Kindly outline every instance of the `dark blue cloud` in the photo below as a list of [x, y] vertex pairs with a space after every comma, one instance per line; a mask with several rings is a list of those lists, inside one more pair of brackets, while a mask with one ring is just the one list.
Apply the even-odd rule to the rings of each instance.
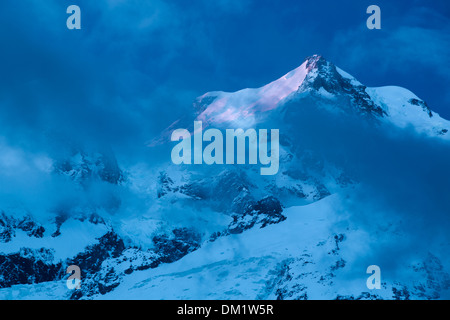
[[[247, 87], [257, 87], [269, 82], [301, 64], [306, 56], [319, 52], [369, 86], [395, 84], [408, 88], [428, 102], [431, 108], [450, 119], [450, 97], [445, 87], [449, 82], [448, 63], [449, 6], [446, 1], [427, 2], [423, 1], [378, 1], [382, 11], [382, 31], [369, 31], [365, 26], [369, 1], [222, 1], [206, 1], [156, 0], [151, 2], [110, 0], [98, 1], [30, 1], [16, 3], [2, 3], [0, 12], [2, 49], [0, 53], [2, 76], [0, 80], [0, 113], [1, 135], [30, 145], [51, 133], [82, 141], [109, 142], [120, 148], [142, 150], [146, 142], [177, 118], [190, 111], [193, 99], [207, 91], [218, 90], [232, 91]], [[68, 31], [65, 26], [67, 15], [65, 11], [69, 4], [78, 4], [82, 11], [82, 30]]]

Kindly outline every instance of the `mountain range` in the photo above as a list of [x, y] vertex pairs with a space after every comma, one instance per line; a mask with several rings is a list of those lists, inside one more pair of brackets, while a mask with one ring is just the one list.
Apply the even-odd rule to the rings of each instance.
[[[72, 145], [64, 157], [50, 159], [50, 168], [45, 173], [58, 187], [54, 192], [59, 195], [41, 212], [20, 202], [0, 209], [0, 298], [5, 299], [437, 299], [450, 297], [448, 216], [450, 205], [448, 197], [450, 121], [443, 119], [410, 90], [395, 86], [368, 87], [321, 56], [315, 55], [308, 58], [297, 68], [265, 86], [230, 92], [209, 92], [197, 98], [185, 115], [148, 143], [149, 150], [164, 150], [167, 154], [167, 163], [123, 166], [110, 147], [94, 150]], [[170, 133], [177, 128], [192, 129], [194, 121], [201, 121], [206, 128], [248, 128], [280, 129], [279, 172], [273, 176], [261, 176], [256, 165], [175, 165], [170, 160]], [[81, 290], [69, 290], [66, 285], [68, 265], [78, 265], [82, 273]], [[366, 268], [377, 264], [381, 270], [382, 289], [368, 289]]]

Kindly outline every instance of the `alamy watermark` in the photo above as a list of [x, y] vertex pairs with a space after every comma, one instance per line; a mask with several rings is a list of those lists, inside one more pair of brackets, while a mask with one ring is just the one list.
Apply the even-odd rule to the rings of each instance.
[[[174, 164], [205, 164], [209, 165], [216, 164], [247, 164], [254, 165], [261, 164], [260, 175], [275, 175], [279, 169], [279, 129], [270, 129], [270, 139], [267, 129], [248, 129], [245, 131], [242, 129], [225, 129], [225, 149], [224, 146], [224, 137], [222, 131], [212, 128], [203, 132], [203, 128], [202, 121], [194, 121], [194, 130], [192, 134], [186, 129], [177, 129], [172, 132], [171, 141], [181, 141], [173, 147], [171, 154], [171, 159]], [[204, 148], [204, 142], [209, 142]], [[248, 163], [246, 158], [248, 153]]]
[[66, 281], [66, 284], [67, 288], [71, 290], [76, 289], [80, 289], [81, 287], [81, 270], [79, 266], [75, 265], [71, 265], [66, 269], [66, 273], [70, 275]]
[[75, 5], [71, 5], [66, 9], [67, 14], [71, 15], [67, 18], [66, 25], [69, 30], [77, 29], [81, 29], [81, 10], [79, 6]]
[[375, 265], [371, 265], [367, 268], [366, 272], [367, 274], [371, 274], [366, 281], [366, 284], [367, 288], [371, 290], [376, 289], [381, 289], [381, 270], [379, 266]]
[[366, 25], [369, 30], [377, 29], [381, 29], [381, 10], [379, 6], [375, 5], [371, 5], [367, 8], [366, 12], [367, 14], [371, 14], [368, 18], [366, 22]]

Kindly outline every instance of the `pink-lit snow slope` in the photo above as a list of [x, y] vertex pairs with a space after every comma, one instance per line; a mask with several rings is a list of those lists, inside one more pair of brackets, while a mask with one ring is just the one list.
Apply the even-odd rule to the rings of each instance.
[[205, 125], [212, 123], [218, 124], [226, 122], [232, 122], [236, 124], [240, 124], [244, 127], [252, 125], [254, 121], [255, 114], [271, 110], [279, 106], [282, 101], [291, 94], [297, 91], [299, 87], [303, 82], [308, 72], [307, 66], [307, 60], [302, 65], [276, 80], [260, 88], [248, 88], [233, 93], [221, 92], [213, 92], [207, 93], [199, 99], [203, 99], [209, 96], [213, 96], [217, 98], [203, 112], [198, 115], [197, 120], [202, 121]]

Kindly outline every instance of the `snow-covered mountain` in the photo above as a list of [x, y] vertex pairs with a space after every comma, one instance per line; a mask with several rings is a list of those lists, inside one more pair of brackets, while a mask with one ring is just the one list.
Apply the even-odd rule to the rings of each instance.
[[[431, 110], [423, 100], [404, 88], [388, 87], [369, 88], [322, 57], [315, 55], [284, 76], [260, 88], [229, 92], [210, 92], [199, 97], [183, 119], [179, 119], [158, 137], [149, 143], [150, 147], [173, 144], [169, 141], [171, 132], [178, 128], [187, 128], [192, 132], [193, 121], [202, 121], [205, 128], [277, 128], [280, 132], [280, 170], [275, 176], [261, 176], [257, 165], [173, 165], [167, 153], [167, 163], [161, 166], [143, 165], [121, 168], [111, 151], [89, 152], [75, 149], [63, 159], [55, 159], [48, 175], [74, 188], [78, 197], [60, 197], [44, 216], [23, 205], [0, 208], [0, 298], [95, 299], [435, 299], [449, 296], [450, 282], [448, 251], [450, 240], [446, 234], [439, 234], [425, 246], [417, 245], [415, 235], [422, 237], [405, 219], [405, 207], [377, 206], [365, 196], [375, 189], [374, 198], [385, 191], [374, 188], [374, 178], [385, 177], [389, 184], [410, 175], [411, 171], [391, 173], [417, 159], [396, 160], [429, 151], [431, 145], [448, 150], [450, 123]], [[69, 290], [66, 286], [66, 267], [74, 264], [82, 268], [81, 290]], [[382, 289], [368, 290], [366, 267], [379, 264], [382, 271]], [[429, 211], [414, 220], [436, 218]], [[401, 150], [413, 140], [414, 147]], [[446, 205], [446, 199], [433, 199]]]

